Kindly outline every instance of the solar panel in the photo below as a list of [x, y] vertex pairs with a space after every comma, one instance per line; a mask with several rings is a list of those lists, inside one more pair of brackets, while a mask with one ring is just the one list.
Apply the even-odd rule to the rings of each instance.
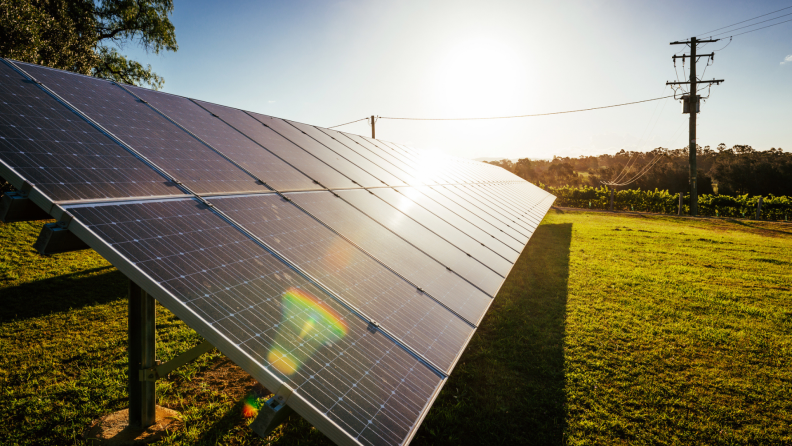
[[[432, 208], [424, 208], [412, 199], [395, 189], [385, 188], [371, 189], [376, 196], [395, 208], [449, 243], [465, 253], [469, 253], [475, 259], [504, 278], [512, 268], [513, 264], [488, 247], [484, 242], [478, 241], [439, 217], [433, 213]], [[446, 247], [441, 249], [455, 252]], [[487, 243], [492, 244], [492, 240], [486, 240]], [[409, 194], [411, 196], [420, 194]], [[406, 189], [408, 194], [410, 189]]]
[[[376, 164], [371, 154], [365, 154], [359, 149], [355, 150], [355, 147], [351, 147], [349, 141], [339, 132], [327, 129], [320, 129], [316, 127], [296, 122], [288, 121], [288, 122], [330, 148], [340, 155], [346, 158], [371, 174], [385, 185], [392, 186], [406, 185], [407, 184], [394, 174]], [[347, 140], [346, 144], [341, 141]]]
[[504, 278], [481, 262], [473, 258], [471, 254], [455, 246], [378, 197], [373, 191], [357, 190], [347, 190], [336, 192], [342, 198], [373, 219], [439, 262], [444, 266], [450, 269], [489, 295], [494, 297]]
[[[472, 333], [473, 327], [453, 313], [418, 290], [416, 286], [403, 279], [357, 247], [288, 201], [276, 195], [258, 195], [252, 196], [213, 198], [212, 203], [291, 261], [300, 266], [314, 278], [343, 297], [346, 301], [386, 327], [414, 350], [445, 370], [449, 371], [455, 359]], [[346, 213], [358, 214], [350, 205]]]
[[0, 160], [55, 201], [170, 195], [183, 193], [132, 154], [51, 97], [46, 92], [4, 63], [0, 63]]
[[256, 183], [255, 179], [189, 134], [165, 119], [146, 104], [141, 102], [120, 87], [104, 80], [28, 64], [18, 63], [34, 77], [96, 122], [196, 192], [201, 193], [267, 190], [265, 186]]
[[[93, 244], [100, 253], [114, 260], [117, 267], [130, 276], [143, 274], [151, 279], [146, 290], [265, 386], [275, 389], [284, 381], [294, 390], [289, 405], [314, 409], [301, 412], [311, 423], [328, 425], [317, 418], [324, 417], [336, 426], [335, 441], [342, 435], [365, 444], [399, 444], [414, 431], [416, 422], [444, 378], [381, 332], [369, 330], [369, 324], [286, 264], [197, 201], [190, 199], [127, 204], [89, 205], [66, 208], [104, 244]], [[334, 431], [324, 432], [333, 438]]]
[[483, 292], [385, 227], [361, 212], [350, 213], [348, 204], [326, 192], [309, 192], [286, 194], [296, 203], [365, 250], [369, 252], [433, 297], [472, 323], [477, 325], [492, 300]]
[[278, 118], [250, 112], [251, 116], [293, 143], [327, 164], [355, 182], [359, 185], [365, 187], [373, 187], [382, 186], [382, 182], [366, 171], [356, 165], [346, 158], [315, 139], [306, 133], [285, 121]]
[[520, 234], [514, 235], [510, 232], [506, 232], [507, 228], [503, 229], [498, 222], [482, 213], [475, 210], [470, 210], [470, 206], [466, 206], [459, 201], [455, 196], [450, 195], [440, 187], [435, 186], [421, 189], [424, 194], [428, 196], [433, 200], [451, 210], [456, 214], [512, 248], [514, 250], [519, 253], [524, 245], [518, 238]]
[[258, 144], [286, 161], [291, 165], [296, 166], [318, 184], [328, 188], [348, 188], [357, 186], [351, 179], [329, 166], [321, 160], [283, 137], [241, 110], [201, 101], [195, 101], [201, 106], [247, 136]]
[[316, 185], [309, 177], [263, 148], [247, 137], [193, 102], [186, 98], [137, 87], [126, 87], [179, 124], [225, 155], [232, 159], [260, 179], [277, 190], [315, 189]]
[[510, 264], [514, 262], [519, 254], [518, 250], [513, 249], [494, 236], [489, 234], [482, 229], [476, 226], [459, 215], [454, 213], [453, 210], [434, 200], [428, 195], [429, 191], [429, 187], [400, 187], [395, 189], [423, 208], [430, 211], [439, 218], [456, 228], [479, 244], [483, 244], [488, 248], [509, 262]]
[[398, 176], [401, 180], [410, 185], [421, 185], [424, 183], [417, 177], [418, 173], [413, 169], [384, 151], [375, 146], [373, 146], [363, 139], [358, 137], [358, 135], [354, 135], [341, 132], [336, 132], [341, 136], [340, 140], [351, 147], [355, 147], [367, 156], [371, 157], [374, 162], [384, 169], [388, 170]]
[[498, 167], [438, 154], [425, 154], [408, 146], [345, 133], [38, 66], [20, 63], [41, 85], [28, 81], [5, 60], [0, 65], [0, 173], [14, 184], [39, 192], [34, 202], [60, 221], [58, 228], [85, 242], [267, 388], [288, 398], [285, 403], [338, 444], [397, 445], [409, 443], [528, 240], [555, 197]]

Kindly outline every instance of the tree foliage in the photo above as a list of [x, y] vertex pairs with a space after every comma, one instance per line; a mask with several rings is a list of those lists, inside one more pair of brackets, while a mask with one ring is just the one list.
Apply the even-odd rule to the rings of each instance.
[[164, 79], [152, 71], [152, 67], [127, 58], [119, 52], [129, 43], [138, 44], [148, 52], [158, 54], [163, 51], [178, 51], [175, 29], [169, 18], [173, 10], [173, 0], [0, 0], [0, 56], [8, 58], [76, 72], [134, 85], [148, 85], [156, 89], [163, 87]]
[[[608, 181], [617, 177], [621, 172], [625, 172], [623, 180], [630, 179], [657, 156], [661, 157], [656, 164], [634, 182], [618, 189], [666, 190], [673, 194], [689, 191], [689, 151], [687, 147], [673, 150], [658, 148], [650, 152], [633, 152], [621, 151], [614, 155], [582, 156], [578, 158], [555, 157], [551, 160], [537, 160], [521, 159], [515, 162], [508, 160], [494, 161], [489, 163], [502, 167], [531, 182], [545, 184], [553, 187], [570, 186], [600, 186], [602, 181]], [[792, 154], [777, 148], [759, 152], [748, 145], [736, 145], [730, 148], [721, 143], [714, 151], [709, 146], [697, 147], [697, 167], [698, 189], [700, 194], [753, 195], [792, 195]]]

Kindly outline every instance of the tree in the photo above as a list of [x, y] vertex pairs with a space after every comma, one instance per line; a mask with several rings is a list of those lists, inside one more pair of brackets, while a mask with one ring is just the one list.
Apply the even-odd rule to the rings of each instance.
[[149, 85], [155, 89], [161, 88], [165, 80], [152, 71], [151, 66], [128, 59], [118, 51], [130, 43], [138, 44], [148, 52], [177, 51], [178, 47], [175, 36], [175, 28], [168, 18], [173, 10], [173, 0], [0, 0], [0, 56], [8, 58], [76, 72], [119, 82], [136, 85]]

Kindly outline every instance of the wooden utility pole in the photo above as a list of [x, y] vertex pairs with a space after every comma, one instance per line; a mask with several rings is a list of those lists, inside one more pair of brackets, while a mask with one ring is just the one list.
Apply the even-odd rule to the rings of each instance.
[[690, 80], [685, 82], [667, 82], [666, 85], [671, 85], [690, 84], [689, 95], [682, 95], [683, 105], [683, 113], [685, 113], [685, 102], [687, 102], [687, 110], [690, 115], [689, 122], [689, 151], [690, 173], [690, 214], [694, 216], [698, 215], [697, 175], [696, 156], [697, 143], [696, 138], [696, 119], [699, 112], [700, 104], [700, 97], [697, 93], [697, 87], [699, 83], [718, 84], [725, 80], [715, 80], [715, 79], [707, 81], [698, 79], [696, 73], [696, 63], [698, 58], [705, 57], [714, 59], [714, 53], [701, 55], [696, 55], [697, 45], [701, 43], [705, 43], [716, 42], [721, 39], [707, 40], [699, 40], [693, 37], [688, 41], [678, 41], [669, 43], [673, 45], [685, 44], [690, 46], [690, 55], [672, 56], [674, 63], [677, 58], [683, 59], [683, 64], [686, 57], [690, 59]]
[[375, 116], [373, 115], [371, 115], [370, 119], [372, 135], [372, 139], [376, 139], [375, 136]]

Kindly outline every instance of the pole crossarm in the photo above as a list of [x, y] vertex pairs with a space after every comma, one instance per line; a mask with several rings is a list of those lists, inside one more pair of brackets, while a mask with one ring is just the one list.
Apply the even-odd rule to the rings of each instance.
[[[681, 59], [690, 58], [693, 56], [682, 54], [684, 55], [673, 55], [672, 58], [673, 60], [677, 59]], [[696, 55], [697, 58], [704, 57], [709, 57], [714, 59], [714, 52], [713, 52], [709, 54]]]
[[[725, 82], [725, 80], [718, 80], [712, 79], [714, 80], [696, 80], [695, 82], [696, 84], [703, 83], [713, 83], [718, 84], [722, 82]], [[680, 82], [667, 82], [666, 85], [674, 85], [687, 84], [691, 84], [691, 82], [689, 81], [684, 81]]]
[[[696, 39], [695, 43], [710, 43], [718, 41], [722, 39], [701, 40]], [[674, 41], [676, 42], [671, 42], [670, 45], [674, 45], [689, 44], [692, 42], [690, 41]]]

